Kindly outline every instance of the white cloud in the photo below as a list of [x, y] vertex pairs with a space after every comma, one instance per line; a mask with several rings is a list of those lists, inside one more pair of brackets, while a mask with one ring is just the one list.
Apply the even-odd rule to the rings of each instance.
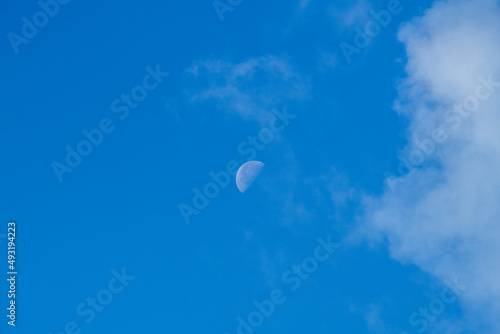
[[368, 215], [367, 232], [373, 237], [383, 237], [388, 240], [391, 256], [405, 263], [412, 263], [443, 280], [458, 276], [467, 288], [462, 297], [462, 302], [467, 314], [477, 321], [481, 318], [489, 323], [493, 333], [498, 333], [500, 324], [500, 236], [500, 86], [495, 87], [495, 92], [468, 116], [461, 118], [461, 126], [454, 129], [449, 126], [451, 117], [459, 114], [450, 114], [454, 104], [462, 104], [467, 96], [473, 96], [480, 82], [478, 76], [486, 78], [491, 74], [500, 82], [500, 7], [497, 1], [491, 0], [459, 1], [438, 1], [425, 14], [402, 27], [398, 38], [405, 44], [408, 58], [407, 77], [400, 88], [400, 97], [396, 104], [399, 112], [410, 118], [408, 151], [417, 147], [418, 139], [427, 136], [438, 126], [444, 129], [449, 139], [437, 147], [430, 160], [392, 190], [387, 190], [381, 198], [367, 199]]
[[298, 74], [287, 58], [272, 56], [253, 58], [240, 63], [233, 63], [221, 60], [206, 60], [196, 62], [186, 71], [189, 79], [193, 82], [193, 89], [189, 92], [191, 102], [196, 103], [212, 100], [219, 109], [229, 112], [234, 112], [246, 119], [254, 119], [265, 122], [271, 113], [272, 109], [291, 102], [304, 100], [309, 94], [310, 90], [308, 80]]

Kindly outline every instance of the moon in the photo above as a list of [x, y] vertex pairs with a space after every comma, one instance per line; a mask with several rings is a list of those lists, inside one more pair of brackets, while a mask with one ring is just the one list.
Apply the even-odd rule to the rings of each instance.
[[238, 170], [236, 176], [236, 184], [241, 193], [244, 193], [252, 184], [259, 175], [265, 165], [261, 162], [257, 161], [250, 161], [243, 164]]

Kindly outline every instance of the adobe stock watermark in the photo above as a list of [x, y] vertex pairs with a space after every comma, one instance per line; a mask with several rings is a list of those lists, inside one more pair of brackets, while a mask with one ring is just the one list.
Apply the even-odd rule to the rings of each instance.
[[346, 42], [340, 42], [339, 47], [348, 65], [352, 62], [352, 56], [355, 54], [360, 54], [365, 48], [371, 44], [372, 40], [378, 36], [382, 30], [390, 24], [393, 16], [401, 13], [404, 9], [399, 0], [389, 0], [387, 4], [387, 9], [383, 9], [377, 12], [373, 10], [370, 10], [370, 15], [373, 19], [366, 23], [363, 30], [358, 27], [353, 28], [355, 35], [353, 39], [353, 45]]
[[[95, 296], [90, 296], [86, 298], [85, 302], [80, 303], [77, 307], [75, 312], [81, 319], [86, 324], [90, 324], [96, 317], [96, 312], [100, 313], [104, 311], [105, 307], [109, 305], [117, 295], [123, 292], [124, 288], [128, 286], [130, 282], [134, 280], [136, 276], [127, 275], [123, 267], [120, 273], [114, 269], [110, 272], [113, 276], [109, 281], [106, 288], [104, 288], [98, 291]], [[81, 326], [75, 321], [68, 321], [65, 325], [63, 331], [59, 331], [54, 334], [78, 334], [82, 332]], [[48, 334], [53, 334], [52, 331]]]
[[[447, 306], [457, 301], [458, 297], [466, 290], [466, 286], [458, 283], [457, 278], [455, 278], [452, 282], [447, 280], [444, 282], [447, 287], [442, 289], [438, 297], [432, 299], [426, 307], [419, 307], [418, 311], [411, 314], [408, 319], [410, 325], [419, 333], [424, 332], [429, 326], [429, 324], [435, 322], [438, 316], [445, 312]], [[402, 331], [398, 334], [410, 334], [408, 331]]]
[[59, 12], [61, 4], [62, 5], [68, 4], [69, 0], [38, 0], [38, 6], [42, 9], [32, 14], [31, 20], [24, 16], [21, 18], [22, 24], [19, 35], [13, 32], [8, 32], [7, 37], [15, 53], [19, 53], [19, 46], [22, 44], [28, 44], [30, 40], [37, 36], [39, 30], [47, 25], [50, 19], [55, 17]]
[[[89, 156], [95, 148], [99, 146], [103, 141], [105, 134], [110, 134], [115, 130], [116, 126], [110, 118], [102, 118], [99, 122], [97, 127], [91, 130], [83, 129], [81, 133], [85, 139], [83, 139], [75, 145], [76, 149], [68, 145], [65, 148], [67, 152], [65, 160], [65, 164], [58, 161], [53, 161], [51, 166], [60, 183], [64, 180], [63, 175], [66, 173], [72, 173], [74, 169], [82, 163], [84, 157]], [[145, 69], [147, 73], [142, 80], [142, 84], [134, 86], [128, 94], [123, 93], [120, 97], [113, 100], [110, 107], [112, 113], [117, 114], [118, 118], [123, 121], [129, 116], [131, 109], [136, 109], [139, 105], [139, 103], [145, 100], [150, 92], [157, 88], [170, 73], [161, 72], [159, 63], [154, 70], [149, 65]]]
[[[196, 216], [209, 205], [210, 201], [219, 195], [221, 190], [226, 188], [230, 183], [231, 179], [235, 176], [240, 165], [239, 161], [231, 160], [226, 165], [226, 169], [221, 171], [215, 172], [211, 171], [207, 174], [212, 181], [208, 182], [200, 189], [196, 187], [192, 189], [194, 195], [191, 201], [192, 205], [181, 203], [178, 206], [179, 211], [185, 223], [190, 224], [192, 215]], [[259, 151], [263, 151], [270, 142], [272, 142], [277, 134], [285, 129], [285, 128], [296, 115], [288, 113], [285, 106], [281, 112], [276, 109], [271, 110], [274, 116], [268, 124], [268, 126], [261, 129], [256, 136], [250, 136], [238, 145], [237, 150], [242, 157], [246, 161], [254, 160]]]
[[243, 1], [244, 0], [214, 0], [212, 4], [220, 20], [220, 21], [224, 21], [224, 13], [233, 11], [235, 7], [239, 6]]
[[[291, 268], [282, 274], [282, 283], [286, 285], [291, 292], [298, 290], [302, 285], [318, 268], [320, 262], [324, 262], [328, 260], [332, 254], [340, 245], [331, 241], [331, 237], [327, 236], [326, 241], [321, 238], [317, 238], [318, 245], [314, 250], [312, 256], [306, 257], [299, 265], [293, 264]], [[252, 304], [255, 309], [245, 317], [238, 316], [236, 320], [238, 324], [236, 330], [236, 334], [252, 334], [255, 330], [263, 325], [265, 320], [273, 315], [277, 306], [283, 304], [287, 299], [285, 291], [281, 289], [273, 289], [270, 293], [268, 299], [261, 301], [254, 300]], [[227, 331], [225, 334], [229, 334]]]
[[487, 79], [482, 76], [477, 77], [479, 83], [476, 87], [473, 94], [467, 96], [461, 104], [455, 104], [452, 110], [448, 111], [444, 116], [444, 120], [449, 127], [444, 128], [440, 126], [431, 131], [430, 136], [421, 140], [415, 138], [416, 148], [410, 151], [406, 158], [400, 157], [400, 163], [397, 172], [397, 174], [386, 172], [384, 182], [389, 189], [393, 190], [397, 184], [403, 182], [436, 151], [438, 145], [445, 143], [449, 137], [450, 128], [456, 131], [462, 126], [464, 120], [470, 119], [474, 112], [479, 108], [480, 104], [490, 98], [500, 85], [500, 81], [495, 81], [491, 73]]

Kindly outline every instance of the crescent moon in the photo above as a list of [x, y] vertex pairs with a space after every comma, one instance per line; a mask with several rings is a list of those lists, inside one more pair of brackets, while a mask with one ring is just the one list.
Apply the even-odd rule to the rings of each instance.
[[241, 193], [244, 193], [251, 185], [259, 175], [265, 165], [261, 162], [257, 161], [249, 161], [242, 165], [238, 170], [236, 176], [236, 184]]

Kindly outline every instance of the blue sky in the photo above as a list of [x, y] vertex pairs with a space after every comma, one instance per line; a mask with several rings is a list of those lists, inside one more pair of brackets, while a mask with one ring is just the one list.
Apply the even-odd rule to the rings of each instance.
[[[499, 26], [500, 8], [498, 0], [454, 1], [330, 1], [302, 0], [265, 2], [228, 0], [164, 3], [45, 1], [1, 4], [2, 109], [0, 123], [1, 222], [0, 245], [6, 266], [8, 221], [16, 221], [17, 288], [16, 329], [7, 324], [8, 284], [2, 279], [2, 333], [144, 333], [148, 332], [219, 333], [499, 333], [498, 241], [500, 142], [498, 131]], [[237, 168], [250, 159], [264, 162], [264, 169], [246, 193], [239, 192], [228, 164]], [[229, 176], [230, 182], [216, 188], [217, 194], [193, 204], [198, 190], [206, 197], [206, 186], [214, 181], [210, 173]], [[273, 124], [280, 127], [265, 144], [258, 137]]]

